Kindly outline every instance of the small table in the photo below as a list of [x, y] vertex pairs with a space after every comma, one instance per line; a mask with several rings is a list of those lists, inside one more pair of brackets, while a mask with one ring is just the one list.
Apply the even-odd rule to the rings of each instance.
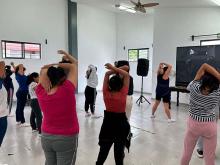
[[175, 105], [179, 106], [179, 92], [186, 93], [191, 93], [185, 88], [187, 87], [181, 86], [171, 86], [170, 88], [171, 92], [174, 92], [172, 91], [177, 92], [177, 104]]

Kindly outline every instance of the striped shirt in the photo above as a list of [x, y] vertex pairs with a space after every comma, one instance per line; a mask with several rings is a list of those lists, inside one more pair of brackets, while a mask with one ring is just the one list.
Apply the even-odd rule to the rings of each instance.
[[216, 117], [215, 111], [215, 107], [219, 104], [220, 98], [220, 88], [207, 95], [203, 95], [200, 90], [201, 83], [200, 82], [200, 81], [193, 80], [188, 86], [187, 88], [190, 92], [190, 99], [189, 114], [191, 118], [200, 122], [210, 122], [215, 121]]

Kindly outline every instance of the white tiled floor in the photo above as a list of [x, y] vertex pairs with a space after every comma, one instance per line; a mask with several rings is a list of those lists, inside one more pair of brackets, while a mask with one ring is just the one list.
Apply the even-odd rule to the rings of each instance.
[[[132, 131], [134, 136], [131, 143], [130, 153], [126, 153], [124, 164], [127, 165], [179, 165], [183, 145], [183, 141], [187, 116], [187, 105], [181, 105], [177, 108], [175, 104], [172, 104], [172, 114], [177, 120], [177, 122], [173, 124], [168, 124], [165, 118], [165, 115], [161, 106], [159, 107], [155, 121], [150, 119], [151, 110], [151, 106], [146, 103], [142, 103], [140, 107], [135, 104], [135, 102], [140, 95], [134, 94], [134, 102], [131, 120]], [[36, 134], [31, 132], [31, 127], [22, 128], [18, 128], [15, 123], [15, 117], [9, 117], [8, 120], [9, 124], [6, 136], [3, 143], [2, 148], [0, 148], [0, 165], [4, 164], [11, 165], [44, 165], [44, 155], [42, 149], [41, 150], [40, 137]], [[77, 97], [77, 108], [80, 125], [79, 145], [78, 149], [76, 165], [94, 165], [99, 151], [98, 141], [98, 137], [102, 121], [103, 118], [95, 119], [89, 118], [85, 118], [83, 109], [84, 105], [84, 95], [80, 94]], [[103, 114], [104, 106], [101, 93], [99, 93], [97, 98], [96, 109], [97, 113]], [[194, 152], [191, 162], [192, 165], [202, 165], [204, 160], [198, 159]], [[106, 161], [105, 165], [114, 165], [114, 158], [112, 149]], [[216, 153], [216, 165], [220, 163], [220, 148], [218, 145]], [[26, 107], [25, 110], [26, 120], [29, 121], [30, 111], [30, 107]], [[219, 143], [220, 138], [218, 138]]]

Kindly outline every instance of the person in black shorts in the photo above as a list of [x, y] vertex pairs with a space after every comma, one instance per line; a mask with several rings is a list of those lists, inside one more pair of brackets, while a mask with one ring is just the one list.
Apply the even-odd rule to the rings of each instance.
[[160, 101], [163, 100], [164, 108], [166, 114], [168, 118], [168, 122], [175, 122], [175, 120], [171, 118], [170, 109], [171, 92], [169, 86], [169, 75], [171, 71], [172, 67], [172, 65], [164, 63], [160, 63], [158, 69], [157, 74], [157, 78], [156, 95], [156, 100], [153, 106], [152, 110], [152, 114], [151, 118], [155, 118], [155, 113], [159, 104], [160, 104]]

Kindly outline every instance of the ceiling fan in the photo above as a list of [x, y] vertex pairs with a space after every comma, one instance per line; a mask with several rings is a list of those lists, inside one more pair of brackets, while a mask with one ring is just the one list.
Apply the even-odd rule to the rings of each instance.
[[141, 0], [138, 0], [138, 2], [135, 2], [131, 0], [130, 2], [135, 5], [134, 10], [137, 11], [144, 13], [146, 13], [146, 9], [144, 8], [153, 7], [159, 5], [159, 3], [151, 3], [143, 4], [139, 1]]

